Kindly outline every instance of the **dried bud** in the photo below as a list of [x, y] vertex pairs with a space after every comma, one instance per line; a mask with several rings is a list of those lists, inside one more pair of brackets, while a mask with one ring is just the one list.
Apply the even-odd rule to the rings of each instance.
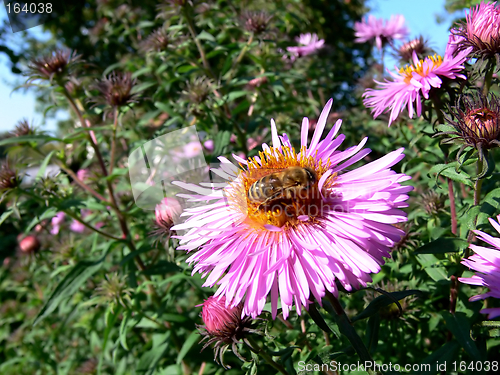
[[427, 193], [422, 194], [422, 201], [425, 211], [430, 215], [436, 215], [445, 208], [445, 203], [446, 197], [443, 195], [436, 192], [432, 190]]
[[170, 42], [170, 37], [163, 28], [159, 28], [151, 33], [144, 41], [141, 45], [140, 50], [144, 52], [160, 52], [166, 49]]
[[245, 26], [246, 30], [255, 34], [256, 35], [262, 34], [268, 27], [268, 25], [273, 16], [266, 13], [262, 11], [255, 12], [257, 11], [248, 11], [243, 13], [243, 17], [245, 21]]
[[197, 104], [201, 104], [207, 100], [209, 96], [212, 91], [212, 81], [204, 77], [198, 77], [193, 80], [187, 84], [186, 89], [182, 93], [184, 97], [188, 99], [190, 103]]
[[90, 100], [95, 103], [95, 105], [106, 104], [113, 108], [125, 106], [137, 102], [137, 94], [132, 94], [131, 91], [136, 83], [136, 79], [132, 79], [131, 73], [119, 73], [113, 72], [105, 78], [97, 82], [94, 87], [99, 91], [101, 95]]
[[3, 164], [0, 168], [0, 192], [8, 191], [8, 190], [16, 188], [19, 184], [20, 183], [20, 179], [16, 172], [12, 169], [10, 168], [8, 164]]
[[223, 361], [223, 355], [227, 347], [231, 344], [233, 352], [241, 359], [244, 360], [239, 353], [236, 344], [248, 333], [259, 333], [250, 328], [252, 320], [248, 317], [242, 318], [243, 304], [231, 307], [226, 307], [226, 300], [224, 296], [218, 297], [210, 297], [204, 301], [201, 315], [205, 326], [197, 326], [203, 336], [202, 341], [208, 340], [203, 347], [202, 350], [214, 343], [214, 352], [215, 360], [225, 368], [227, 368]]
[[22, 253], [27, 254], [32, 254], [36, 252], [40, 249], [40, 245], [41, 246], [39, 241], [36, 237], [32, 235], [28, 235], [19, 241], [19, 247]]
[[76, 374], [81, 375], [92, 375], [96, 373], [97, 367], [99, 363], [100, 362], [96, 359], [89, 359], [80, 365], [76, 371]]
[[14, 130], [10, 132], [10, 136], [17, 137], [31, 135], [35, 134], [35, 130], [30, 124], [27, 119], [23, 119], [17, 123]]
[[96, 289], [96, 292], [93, 299], [93, 302], [100, 305], [111, 305], [111, 309], [113, 310], [115, 306], [120, 305], [127, 308], [127, 302], [129, 302], [132, 294], [132, 289], [127, 286], [127, 282], [125, 278], [117, 273], [113, 273], [109, 275], [106, 275], [104, 280], [99, 285]]
[[76, 53], [69, 50], [57, 50], [39, 59], [34, 59], [28, 64], [29, 72], [29, 77], [28, 82], [40, 79], [52, 81], [53, 78], [62, 79], [73, 72], [74, 68], [80, 61], [80, 55], [76, 55]]
[[398, 54], [401, 59], [405, 61], [412, 61], [413, 52], [415, 52], [418, 58], [422, 59], [427, 56], [431, 54], [431, 49], [427, 45], [427, 43], [421, 35], [420, 37], [412, 40], [403, 44], [399, 49]]

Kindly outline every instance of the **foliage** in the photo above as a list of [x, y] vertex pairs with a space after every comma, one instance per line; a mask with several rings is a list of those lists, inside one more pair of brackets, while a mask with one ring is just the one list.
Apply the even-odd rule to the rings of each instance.
[[[460, 262], [468, 254], [472, 228], [490, 232], [488, 218], [500, 213], [499, 154], [491, 149], [483, 165], [474, 149], [454, 161], [460, 147], [440, 144], [435, 128], [444, 123], [436, 101], [426, 101], [422, 119], [401, 118], [388, 129], [386, 120], [374, 120], [361, 103], [359, 82], [374, 64], [369, 46], [354, 43], [353, 23], [360, 20], [365, 10], [363, 1], [282, 0], [278, 1], [167, 1], [162, 4], [150, 0], [100, 1], [89, 2], [44, 24], [55, 39], [41, 44], [24, 36], [26, 52], [43, 62], [56, 44], [76, 53], [56, 56], [63, 67], [44, 78], [43, 74], [29, 76], [28, 83], [35, 82], [45, 109], [64, 108], [73, 116], [52, 136], [38, 130], [33, 134], [7, 134], [0, 139], [0, 146], [14, 173], [29, 174], [30, 182], [19, 185], [10, 179], [0, 204], [0, 260], [0, 374], [230, 374], [305, 373], [300, 364], [319, 365], [374, 360], [379, 364], [446, 364], [497, 361], [500, 343], [498, 321], [485, 321], [480, 302], [468, 302], [468, 298], [477, 293], [472, 286], [457, 284], [457, 277], [471, 275]], [[152, 212], [137, 207], [132, 194], [127, 157], [147, 141], [195, 124], [208, 162], [233, 155], [256, 156], [262, 143], [270, 143], [269, 120], [274, 117], [279, 133], [287, 133], [295, 144], [300, 138], [301, 117], [317, 118], [323, 105], [332, 96], [335, 110], [328, 119], [328, 129], [341, 117], [346, 138], [353, 145], [367, 135], [372, 152], [359, 164], [377, 159], [402, 146], [407, 156], [395, 169], [412, 176], [408, 223], [401, 228], [407, 232], [368, 288], [323, 299], [321, 306], [312, 301], [308, 312], [274, 320], [267, 311], [253, 323], [250, 343], [239, 341], [236, 354], [226, 347], [221, 354], [230, 371], [217, 364], [210, 349], [203, 350], [197, 330], [202, 303], [216, 291], [202, 286], [204, 281], [186, 261], [189, 255], [176, 249], [180, 244], [163, 220], [159, 229]], [[294, 37], [307, 32], [316, 32], [326, 45], [315, 54], [292, 59], [285, 47], [295, 45]], [[452, 105], [459, 89], [451, 83], [438, 92], [441, 103]], [[26, 235], [36, 235], [42, 247], [31, 252], [21, 251], [19, 244]], [[249, 27], [248, 19], [262, 11], [272, 18], [260, 29]], [[17, 60], [25, 53], [15, 53], [0, 44], [0, 52], [8, 51], [14, 65], [29, 73], [29, 62]], [[489, 90], [496, 93], [498, 78], [490, 76]], [[467, 65], [468, 77], [481, 76], [473, 65]], [[45, 173], [53, 165], [59, 173]], [[435, 368], [418, 373], [439, 373]], [[66, 213], [58, 224], [56, 214]], [[469, 367], [463, 373], [477, 373]], [[496, 300], [489, 307], [500, 306]]]

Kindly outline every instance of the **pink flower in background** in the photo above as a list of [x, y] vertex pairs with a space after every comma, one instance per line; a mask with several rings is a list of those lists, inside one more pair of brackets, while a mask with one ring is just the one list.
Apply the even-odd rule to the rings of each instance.
[[406, 106], [408, 107], [409, 117], [413, 118], [416, 109], [417, 116], [421, 116], [422, 96], [427, 100], [429, 97], [429, 93], [432, 88], [439, 88], [442, 83], [441, 77], [453, 79], [461, 78], [466, 79], [464, 75], [460, 73], [464, 67], [463, 65], [470, 50], [464, 50], [453, 56], [452, 51], [454, 47], [448, 43], [444, 58], [438, 55], [430, 56], [422, 60], [418, 60], [416, 53], [413, 53], [413, 65], [407, 65], [395, 73], [388, 71], [393, 78], [392, 82], [386, 79], [384, 83], [376, 81], [377, 85], [375, 89], [368, 88], [363, 95], [365, 107], [372, 108], [372, 113], [375, 118], [382, 114], [390, 111], [389, 126], [396, 119]]
[[[475, 230], [474, 233], [483, 241], [495, 248], [488, 248], [471, 244], [469, 248], [473, 250], [475, 254], [462, 261], [462, 264], [478, 272], [470, 278], [458, 278], [463, 283], [473, 285], [486, 287], [490, 289], [488, 292], [471, 297], [468, 301], [475, 301], [484, 299], [489, 297], [500, 298], [500, 239], [491, 236], [479, 230]], [[489, 314], [487, 318], [492, 319], [500, 316], [500, 307], [496, 308], [490, 308], [482, 309], [481, 313]], [[495, 222], [491, 217], [489, 221], [498, 233], [500, 233], [500, 226], [498, 222], [500, 219], [500, 214]]]
[[52, 227], [50, 231], [50, 232], [52, 235], [56, 235], [59, 233], [60, 227], [60, 226], [64, 220], [65, 216], [65, 213], [63, 212], [59, 212], [51, 219], [51, 223]]
[[212, 152], [214, 148], [214, 141], [210, 139], [206, 141], [205, 140], [204, 144], [203, 144], [206, 149], [210, 152]]
[[78, 179], [82, 181], [86, 180], [89, 176], [89, 171], [86, 169], [81, 169], [77, 171], [77, 175]]
[[[85, 225], [80, 222], [74, 219], [70, 225], [70, 230], [76, 233], [83, 233], [85, 229]], [[91, 211], [87, 209], [82, 209], [81, 211], [80, 209], [81, 218], [83, 219], [91, 213]]]
[[356, 38], [354, 42], [363, 43], [374, 40], [377, 47], [380, 51], [382, 48], [384, 43], [392, 43], [393, 40], [398, 39], [402, 39], [408, 35], [408, 31], [405, 25], [405, 18], [401, 15], [392, 15], [390, 20], [378, 19], [371, 15], [369, 15], [367, 21], [366, 19], [361, 22], [355, 22], [354, 28]]
[[[272, 148], [263, 143], [260, 156], [246, 160], [234, 155], [236, 161], [247, 167], [241, 170], [224, 157], [219, 157], [222, 166], [213, 172], [227, 180], [227, 184], [212, 189], [182, 182], [174, 182], [179, 186], [194, 193], [178, 195], [196, 201], [207, 202], [205, 206], [185, 209], [183, 215], [188, 217], [184, 223], [174, 226], [172, 230], [187, 230], [186, 234], [178, 236], [181, 245], [178, 249], [193, 253], [187, 261], [195, 264], [193, 272], [199, 272], [207, 278], [203, 286], [220, 286], [213, 297], [225, 296], [227, 308], [243, 304], [243, 314], [255, 317], [261, 313], [270, 293], [272, 315], [276, 317], [279, 299], [285, 319], [294, 304], [299, 315], [302, 306], [307, 307], [313, 297], [320, 301], [327, 291], [337, 295], [336, 280], [349, 291], [371, 282], [370, 273], [377, 273], [395, 243], [399, 241], [404, 232], [392, 225], [406, 220], [406, 214], [399, 209], [406, 207], [407, 193], [413, 188], [399, 184], [411, 178], [404, 174], [399, 174], [389, 169], [404, 157], [402, 148], [364, 166], [350, 170], [350, 166], [364, 158], [371, 150], [362, 148], [368, 139], [343, 151], [338, 150], [346, 136], [335, 137], [343, 122], [339, 119], [323, 140], [321, 139], [332, 104], [331, 99], [322, 111], [310, 143], [308, 142], [309, 120], [305, 117], [302, 124], [300, 153], [296, 153], [287, 135], [279, 136], [274, 121], [271, 121]], [[270, 174], [269, 169], [286, 169], [297, 166], [307, 177], [303, 187], [294, 192], [292, 203], [277, 200], [267, 206], [249, 199], [248, 191], [262, 175]]]
[[297, 46], [287, 47], [287, 51], [292, 54], [292, 60], [296, 59], [294, 58], [312, 54], [323, 47], [324, 43], [323, 39], [319, 40], [317, 34], [306, 33], [308, 34], [300, 34], [299, 38], [294, 39], [301, 45]]

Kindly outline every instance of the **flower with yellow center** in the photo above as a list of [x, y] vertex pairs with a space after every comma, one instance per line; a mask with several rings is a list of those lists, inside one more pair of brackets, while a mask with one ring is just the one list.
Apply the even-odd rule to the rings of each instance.
[[467, 79], [464, 75], [459, 72], [464, 68], [463, 64], [466, 60], [470, 49], [466, 49], [457, 53], [454, 57], [453, 52], [454, 46], [452, 43], [448, 43], [444, 57], [437, 55], [425, 57], [425, 59], [419, 60], [414, 50], [413, 53], [413, 64], [400, 68], [396, 73], [388, 71], [394, 79], [392, 81], [378, 82], [375, 89], [367, 89], [363, 95], [365, 107], [372, 108], [372, 113], [375, 118], [383, 113], [390, 112], [389, 121], [389, 126], [407, 106], [409, 117], [413, 118], [415, 111], [418, 117], [421, 115], [422, 100], [421, 95], [427, 100], [429, 97], [429, 92], [433, 89], [437, 89], [441, 87], [443, 77], [451, 79]]
[[214, 297], [224, 296], [227, 308], [243, 303], [243, 314], [255, 317], [261, 313], [270, 293], [272, 315], [276, 317], [279, 300], [285, 319], [294, 304], [299, 315], [303, 306], [307, 308], [313, 298], [320, 301], [327, 291], [337, 295], [337, 280], [348, 290], [362, 286], [371, 281], [370, 273], [379, 272], [381, 264], [404, 233], [392, 224], [406, 221], [406, 214], [399, 209], [406, 207], [407, 193], [413, 188], [399, 184], [409, 179], [408, 175], [395, 173], [390, 168], [403, 158], [403, 149], [394, 151], [379, 159], [356, 169], [347, 169], [365, 157], [371, 150], [362, 148], [368, 139], [343, 151], [338, 150], [344, 139], [344, 135], [335, 136], [341, 127], [341, 120], [337, 121], [325, 138], [321, 139], [332, 103], [331, 99], [322, 111], [311, 141], [308, 142], [309, 120], [304, 118], [301, 131], [300, 148], [298, 154], [286, 133], [279, 137], [274, 121], [271, 122], [272, 148], [265, 144], [259, 156], [246, 160], [234, 155], [235, 160], [240, 163], [240, 169], [224, 157], [220, 157], [221, 167], [211, 171], [228, 182], [212, 189], [188, 183], [175, 182], [180, 187], [195, 193], [178, 195], [193, 201], [207, 201], [206, 206], [185, 209], [182, 215], [189, 217], [184, 223], [174, 226], [171, 230], [187, 230], [186, 234], [177, 236], [181, 245], [177, 250], [194, 251], [188, 262], [196, 263], [193, 272], [200, 272], [206, 279], [204, 286], [220, 285]]

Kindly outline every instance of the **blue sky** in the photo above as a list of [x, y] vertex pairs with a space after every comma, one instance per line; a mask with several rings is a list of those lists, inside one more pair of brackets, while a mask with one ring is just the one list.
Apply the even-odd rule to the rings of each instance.
[[[432, 47], [439, 53], [443, 53], [448, 39], [448, 29], [453, 18], [444, 11], [444, 0], [420, 0], [414, 1], [392, 0], [368, 0], [368, 5], [372, 10], [368, 13], [380, 18], [388, 18], [393, 14], [402, 14], [406, 19], [410, 32], [410, 37], [416, 37], [422, 35], [430, 42]], [[33, 93], [22, 90], [12, 92], [12, 88], [22, 82], [22, 78], [13, 75], [7, 65], [7, 57], [0, 53], [0, 132], [11, 130], [20, 119], [27, 118], [43, 129], [50, 131], [55, 130], [55, 120], [43, 120], [43, 115], [35, 112], [35, 99]], [[0, 22], [7, 18], [5, 7], [0, 5]], [[42, 27], [38, 26], [28, 31], [38, 36], [42, 34]], [[385, 61], [387, 67], [392, 68], [394, 62], [390, 59]], [[436, 20], [437, 16], [444, 20], [439, 25]], [[64, 118], [64, 114], [60, 112], [59, 117]], [[16, 35], [11, 37], [15, 41]]]

